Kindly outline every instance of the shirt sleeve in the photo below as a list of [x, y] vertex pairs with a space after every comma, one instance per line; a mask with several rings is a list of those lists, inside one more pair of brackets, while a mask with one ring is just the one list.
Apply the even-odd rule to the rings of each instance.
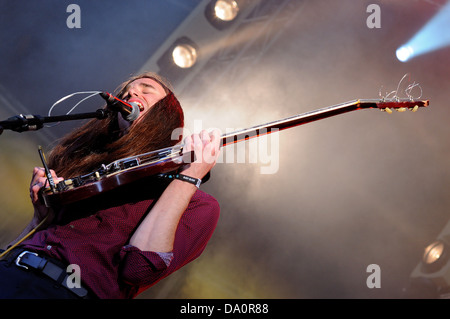
[[169, 266], [171, 261], [173, 258], [173, 253], [162, 253], [147, 251], [143, 251], [136, 247], [131, 245], [125, 245], [121, 251], [121, 260], [123, 267], [121, 271], [122, 279], [128, 284], [135, 286], [140, 286], [143, 282], [150, 283], [156, 281], [161, 273]]
[[121, 253], [121, 260], [122, 268], [121, 275], [123, 280], [128, 284], [139, 287], [141, 291], [156, 283], [160, 280], [166, 277], [186, 264], [197, 258], [204, 250], [218, 222], [220, 208], [216, 200], [210, 195], [198, 190], [194, 195], [188, 207], [181, 217], [176, 232], [173, 252], [169, 253], [162, 253], [146, 251], [141, 251], [136, 247], [129, 245], [123, 247]]

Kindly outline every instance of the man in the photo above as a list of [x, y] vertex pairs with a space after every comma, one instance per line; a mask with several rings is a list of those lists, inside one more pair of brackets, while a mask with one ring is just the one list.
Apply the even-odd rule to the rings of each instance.
[[[190, 181], [201, 180], [214, 166], [219, 154], [219, 135], [217, 131], [203, 132], [185, 138], [184, 151], [195, 151], [196, 158], [194, 162], [180, 168], [179, 173], [190, 178], [186, 179], [162, 180], [153, 176], [139, 181], [57, 209], [49, 208], [41, 203], [39, 191], [48, 184], [44, 169], [35, 167], [30, 187], [30, 194], [35, 212], [32, 220], [19, 238], [40, 226], [37, 232], [21, 243], [0, 264], [0, 298], [131, 298], [196, 258], [202, 253], [216, 226], [219, 215], [219, 206], [214, 198], [200, 190]], [[140, 116], [132, 123], [125, 121], [117, 114], [105, 120], [92, 120], [65, 137], [51, 152], [48, 163], [55, 182], [87, 173], [115, 160], [171, 146], [181, 141], [181, 137], [174, 141], [172, 133], [184, 125], [184, 118], [182, 109], [167, 83], [155, 74], [145, 73], [123, 82], [117, 95], [124, 100], [138, 104], [140, 109]], [[69, 287], [67, 268], [70, 264], [79, 267], [82, 287]]]

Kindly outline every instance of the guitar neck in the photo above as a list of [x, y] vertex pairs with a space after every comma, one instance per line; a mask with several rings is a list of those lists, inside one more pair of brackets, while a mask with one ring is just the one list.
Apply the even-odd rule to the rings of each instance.
[[415, 111], [419, 107], [425, 107], [429, 105], [429, 100], [422, 100], [414, 101], [409, 99], [403, 100], [397, 100], [387, 101], [372, 99], [359, 99], [327, 107], [304, 113], [283, 119], [256, 126], [222, 135], [221, 138], [221, 146], [224, 146], [279, 131], [326, 118], [356, 110], [375, 108], [392, 113], [391, 108], [401, 112], [407, 109]]
[[224, 146], [232, 144], [252, 138], [257, 137], [297, 126], [322, 119], [364, 108], [377, 108], [377, 100], [357, 100], [335, 105], [304, 113], [283, 119], [237, 131], [222, 135], [221, 138], [221, 146]]
[[[158, 150], [115, 161], [89, 174], [66, 180], [57, 184], [57, 190], [53, 191], [49, 188], [44, 188], [43, 197], [45, 203], [48, 207], [65, 205], [88, 198], [126, 184], [132, 183], [147, 176], [155, 176], [160, 173], [172, 172], [184, 163], [192, 161], [190, 156], [188, 161], [182, 160], [184, 156], [193, 154], [190, 151], [183, 155], [183, 145], [176, 146]], [[341, 114], [361, 109], [377, 108], [391, 114], [393, 109], [402, 112], [408, 109], [414, 112], [420, 107], [425, 107], [429, 105], [429, 100], [396, 100], [356, 100], [335, 105], [304, 113], [283, 119], [225, 134], [221, 136], [221, 147], [260, 136]]]

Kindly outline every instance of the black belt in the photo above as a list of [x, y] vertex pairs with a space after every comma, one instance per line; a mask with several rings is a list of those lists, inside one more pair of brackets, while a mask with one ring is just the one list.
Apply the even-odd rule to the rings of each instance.
[[38, 254], [33, 252], [27, 251], [22, 251], [19, 255], [15, 260], [15, 264], [19, 267], [27, 269], [31, 268], [36, 271], [45, 275], [53, 280], [58, 284], [66, 288], [72, 292], [76, 295], [82, 298], [87, 298], [88, 292], [85, 288], [81, 287], [69, 287], [68, 284], [68, 280], [67, 280], [69, 276], [66, 269], [56, 264], [47, 258], [38, 256]]

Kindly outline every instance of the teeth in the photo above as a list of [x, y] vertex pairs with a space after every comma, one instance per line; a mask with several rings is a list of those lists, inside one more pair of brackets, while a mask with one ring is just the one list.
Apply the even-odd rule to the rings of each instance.
[[133, 101], [133, 103], [137, 104], [139, 107], [140, 111], [143, 111], [144, 109], [144, 108], [143, 104], [137, 101]]

